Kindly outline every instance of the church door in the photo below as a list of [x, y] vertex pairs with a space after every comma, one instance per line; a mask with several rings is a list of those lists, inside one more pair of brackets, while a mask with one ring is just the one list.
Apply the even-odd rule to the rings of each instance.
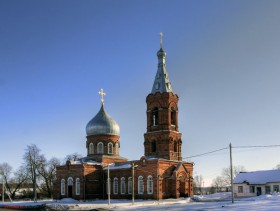
[[68, 178], [67, 186], [68, 188], [67, 187], [68, 191], [68, 197], [71, 198], [72, 198], [72, 192], [73, 182], [73, 178], [71, 177]]
[[74, 186], [70, 185], [68, 187], [68, 197], [71, 198], [72, 198], [72, 187]]
[[185, 182], [181, 180], [180, 183], [180, 190], [179, 188], [180, 193], [180, 197], [186, 197], [186, 186], [185, 188], [186, 184]]

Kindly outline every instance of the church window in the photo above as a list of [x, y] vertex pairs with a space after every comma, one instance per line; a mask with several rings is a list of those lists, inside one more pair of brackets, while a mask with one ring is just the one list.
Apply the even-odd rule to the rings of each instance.
[[63, 178], [61, 181], [61, 195], [65, 195], [65, 181]]
[[108, 143], [108, 154], [113, 154], [113, 144], [112, 143]]
[[78, 178], [76, 178], [76, 195], [80, 195], [80, 179]]
[[99, 142], [97, 146], [97, 153], [99, 154], [103, 154], [103, 143], [101, 142]]
[[69, 186], [73, 186], [73, 181], [72, 177], [69, 177], [68, 180], [67, 185]]
[[174, 141], [174, 152], [175, 152], [179, 151], [177, 150], [178, 146], [177, 141]]
[[144, 192], [144, 187], [143, 178], [144, 177], [140, 176], [138, 178], [138, 194], [143, 194]]
[[90, 143], [89, 146], [89, 154], [93, 154], [94, 152], [94, 147], [93, 143]]
[[156, 141], [152, 141], [151, 145], [152, 151], [152, 152], [156, 152]]
[[117, 142], [115, 145], [116, 151], [115, 149], [117, 155], [118, 153], [119, 155], [119, 144]]
[[157, 107], [153, 109], [155, 110], [152, 111], [152, 126], [157, 126], [158, 124], [158, 108]]
[[121, 179], [121, 194], [125, 194], [125, 179], [123, 176]]
[[132, 194], [132, 179], [130, 176], [128, 179], [128, 194]]
[[118, 178], [114, 178], [113, 188], [115, 189], [113, 189], [114, 191], [113, 190], [114, 194], [118, 194]]
[[171, 112], [171, 125], [176, 125], [176, 112], [172, 107]]
[[150, 175], [149, 174], [147, 181], [147, 192], [148, 194], [152, 194], [153, 192], [153, 177]]

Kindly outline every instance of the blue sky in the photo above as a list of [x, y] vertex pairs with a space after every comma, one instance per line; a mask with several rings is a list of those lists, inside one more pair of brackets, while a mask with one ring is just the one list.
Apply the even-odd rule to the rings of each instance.
[[[147, 1], [114, 0], [74, 1], [29, 1], [1, 0], [0, 5], [0, 140], [1, 145], [0, 162], [8, 162], [15, 168], [21, 164], [24, 150], [28, 144], [36, 144], [49, 159], [53, 156], [61, 158], [68, 154], [75, 152], [86, 155], [85, 138], [85, 125], [100, 109], [100, 97], [97, 93], [102, 88], [106, 91], [105, 104], [106, 110], [119, 123], [121, 130], [121, 155], [130, 159], [139, 159], [144, 153], [143, 143], [146, 126], [146, 109], [145, 98], [151, 91], [157, 68], [157, 60], [156, 53], [159, 48], [159, 32], [164, 32], [163, 45], [167, 55], [167, 68], [174, 92], [179, 95], [179, 129], [183, 134], [183, 157], [190, 156], [226, 147], [231, 142], [233, 146], [278, 144], [280, 137], [280, 88], [279, 84], [280, 54], [280, 1], [221, 0], [169, 1], [160, 0]], [[265, 149], [234, 149], [233, 159], [234, 165], [243, 165], [248, 170], [271, 169], [279, 163], [279, 147]], [[202, 174], [207, 182], [220, 173], [222, 168], [229, 165], [228, 149], [222, 152], [191, 159], [195, 164], [195, 174]]]

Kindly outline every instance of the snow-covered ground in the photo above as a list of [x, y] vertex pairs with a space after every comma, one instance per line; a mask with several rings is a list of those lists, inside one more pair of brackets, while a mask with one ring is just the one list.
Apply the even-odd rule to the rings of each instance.
[[[4, 203], [5, 205], [28, 206], [32, 206], [40, 204], [47, 204], [48, 207], [60, 210], [67, 208], [71, 210], [87, 210], [100, 208], [114, 210], [127, 210], [125, 211], [134, 210], [140, 211], [149, 210], [153, 211], [158, 210], [170, 210], [174, 211], [195, 210], [263, 210], [276, 211], [280, 210], [280, 194], [264, 195], [257, 197], [239, 199], [235, 199], [235, 201], [232, 205], [231, 201], [231, 197], [230, 193], [218, 193], [214, 194], [205, 196], [196, 196], [192, 199], [188, 198], [159, 200], [159, 202], [154, 200], [135, 200], [135, 204], [133, 206], [130, 200], [112, 200], [109, 207], [106, 200], [97, 200], [82, 202], [71, 199], [66, 199], [55, 201], [41, 201], [36, 203], [32, 202], [24, 202]], [[0, 203], [0, 207], [4, 204]]]

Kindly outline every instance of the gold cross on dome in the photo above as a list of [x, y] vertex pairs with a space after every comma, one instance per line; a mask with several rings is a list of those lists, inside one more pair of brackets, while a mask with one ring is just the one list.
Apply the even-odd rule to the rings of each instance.
[[162, 47], [163, 33], [161, 32], [160, 32], [160, 45], [161, 49]]
[[104, 103], [104, 97], [106, 94], [102, 88], [101, 90], [97, 93], [101, 95], [101, 101], [103, 105]]

